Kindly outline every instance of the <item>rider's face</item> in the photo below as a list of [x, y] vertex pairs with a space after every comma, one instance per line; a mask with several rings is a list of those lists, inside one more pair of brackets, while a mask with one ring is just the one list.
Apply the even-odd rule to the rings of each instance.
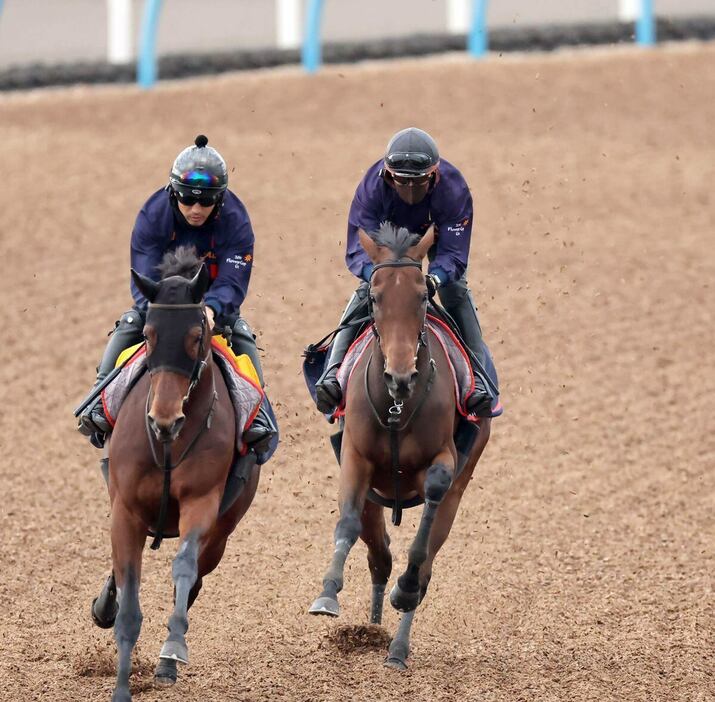
[[429, 175], [419, 178], [412, 178], [392, 176], [392, 183], [397, 193], [401, 200], [408, 204], [413, 205], [422, 201], [427, 194], [433, 177]]
[[178, 209], [187, 221], [189, 225], [198, 227], [204, 224], [210, 215], [215, 206], [214, 204], [207, 207], [202, 206], [198, 202], [190, 206], [183, 204], [179, 201], [177, 201]]

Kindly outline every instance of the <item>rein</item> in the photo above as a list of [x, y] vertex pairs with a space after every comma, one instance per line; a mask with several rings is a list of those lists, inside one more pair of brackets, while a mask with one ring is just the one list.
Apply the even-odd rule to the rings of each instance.
[[[383, 421], [370, 395], [368, 379], [373, 353], [369, 355], [364, 374], [364, 387], [366, 396], [373, 415], [380, 426], [390, 433], [391, 473], [394, 493], [394, 497], [391, 521], [396, 526], [400, 526], [402, 517], [403, 503], [400, 497], [399, 436], [407, 428], [423, 406], [430, 392], [436, 372], [436, 364], [430, 353], [429, 342], [429, 336], [426, 330], [426, 307], [425, 316], [418, 339], [416, 357], [417, 359], [421, 347], [425, 347], [428, 353], [430, 370], [428, 378], [421, 395], [413, 410], [404, 423], [400, 424], [403, 406], [403, 401], [393, 400], [393, 404], [388, 410], [387, 422]], [[373, 269], [370, 279], [378, 269], [389, 267], [415, 267], [422, 270], [421, 263], [411, 260], [399, 260], [377, 264]], [[368, 302], [369, 316], [373, 319], [371, 294], [368, 289]], [[375, 325], [373, 329], [380, 350], [380, 337]]]
[[[210, 429], [217, 398], [215, 374], [211, 372], [212, 381], [211, 400], [207, 413], [196, 433], [186, 446], [176, 463], [172, 463], [171, 448], [172, 440], [162, 442], [163, 452], [163, 459], [160, 463], [157, 453], [154, 437], [149, 424], [149, 411], [151, 404], [151, 388], [147, 396], [145, 415], [145, 427], [155, 466], [163, 470], [163, 486], [159, 514], [152, 543], [150, 549], [157, 550], [160, 546], [164, 537], [164, 531], [170, 495], [171, 475], [172, 471], [180, 465], [206, 430]], [[150, 303], [150, 307], [166, 311], [170, 311], [202, 308], [202, 335], [200, 339], [199, 351], [190, 376], [190, 382], [186, 394], [182, 400], [182, 406], [186, 404], [192, 391], [198, 383], [204, 370], [208, 365], [208, 355], [210, 351], [210, 344], [207, 354], [204, 350], [206, 334], [207, 320], [202, 304], [179, 304], [175, 305]]]

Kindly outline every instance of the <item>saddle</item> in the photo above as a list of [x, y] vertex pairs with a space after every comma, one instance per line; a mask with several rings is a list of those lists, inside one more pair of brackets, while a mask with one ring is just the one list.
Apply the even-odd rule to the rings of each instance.
[[[213, 336], [211, 342], [214, 362], [220, 370], [226, 383], [235, 412], [236, 422], [236, 447], [239, 454], [244, 455], [247, 449], [242, 437], [257, 415], [262, 402], [267, 401], [256, 372], [249, 357], [245, 354], [237, 356], [222, 336]], [[139, 350], [110, 384], [101, 392], [101, 399], [107, 419], [113, 428], [121, 407], [129, 392], [146, 370], [145, 351]], [[139, 348], [140, 344], [124, 350], [116, 362], [118, 366], [127, 358], [132, 356]]]

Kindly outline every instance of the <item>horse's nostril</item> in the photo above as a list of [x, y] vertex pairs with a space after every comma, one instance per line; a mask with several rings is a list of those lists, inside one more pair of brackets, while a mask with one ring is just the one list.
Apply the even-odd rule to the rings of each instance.
[[383, 375], [384, 375], [384, 380], [386, 385], [391, 386], [394, 382], [393, 375], [387, 371], [385, 371]]
[[416, 371], [412, 373], [410, 379], [410, 385], [413, 386], [417, 380], [418, 374], [418, 372]]

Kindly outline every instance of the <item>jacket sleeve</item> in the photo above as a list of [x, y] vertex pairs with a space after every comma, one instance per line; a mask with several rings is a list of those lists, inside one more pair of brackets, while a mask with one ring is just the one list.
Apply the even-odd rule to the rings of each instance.
[[469, 256], [473, 218], [473, 201], [467, 185], [463, 181], [463, 186], [452, 192], [444, 207], [435, 219], [435, 231], [438, 237], [435, 256], [429, 267], [429, 273], [435, 274], [439, 277], [441, 284], [454, 282], [462, 277], [466, 270]]
[[255, 237], [247, 214], [245, 219], [234, 227], [223, 245], [217, 246], [216, 254], [218, 273], [205, 297], [205, 303], [216, 311], [216, 317], [240, 314], [240, 308], [247, 294], [252, 268]]
[[357, 229], [363, 229], [366, 233], [377, 231], [381, 223], [380, 216], [382, 208], [379, 196], [379, 189], [371, 191], [367, 188], [365, 178], [358, 187], [352, 202], [348, 219], [347, 244], [345, 260], [348, 268], [356, 277], [363, 279], [369, 279], [369, 274], [372, 269], [373, 264], [360, 243]]
[[[138, 215], [132, 232], [130, 244], [130, 257], [131, 267], [139, 273], [155, 281], [159, 280], [159, 273], [157, 267], [161, 262], [166, 246], [158, 232], [158, 228], [153, 225], [143, 208]], [[148, 302], [135, 285], [132, 279], [130, 286], [132, 296], [138, 309], [146, 309]]]

